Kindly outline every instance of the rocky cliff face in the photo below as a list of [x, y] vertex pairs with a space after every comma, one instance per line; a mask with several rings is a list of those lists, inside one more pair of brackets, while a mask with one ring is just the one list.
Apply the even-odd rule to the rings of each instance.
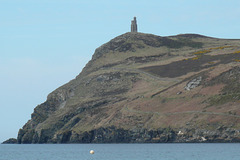
[[17, 139], [13, 138], [9, 138], [9, 139], [3, 142], [2, 144], [17, 144]]
[[127, 33], [113, 39], [96, 50], [92, 58], [80, 74], [73, 80], [50, 93], [46, 101], [35, 108], [30, 120], [19, 131], [17, 139], [18, 143], [115, 143], [176, 142], [239, 142], [240, 132], [240, 90], [239, 86], [240, 72], [240, 40], [229, 40], [212, 38], [199, 35], [189, 34], [167, 37], [162, 37], [149, 34], [137, 33]]

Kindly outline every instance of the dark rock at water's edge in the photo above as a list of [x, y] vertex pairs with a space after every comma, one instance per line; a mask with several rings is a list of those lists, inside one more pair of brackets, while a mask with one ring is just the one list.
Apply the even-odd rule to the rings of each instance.
[[11, 138], [7, 140], [2, 143], [3, 144], [17, 144], [17, 139], [15, 138]]
[[178, 130], [170, 128], [160, 128], [155, 130], [139, 129], [126, 130], [124, 129], [120, 129], [113, 127], [94, 129], [96, 130], [87, 131], [80, 134], [73, 131], [67, 131], [54, 137], [50, 135], [51, 131], [42, 132], [40, 138], [36, 133], [32, 135], [30, 139], [24, 140], [20, 143], [29, 143], [27, 144], [34, 143], [219, 143], [240, 142], [240, 138], [238, 135], [239, 131], [234, 129], [220, 127], [217, 129], [212, 131], [204, 129], [180, 129]]

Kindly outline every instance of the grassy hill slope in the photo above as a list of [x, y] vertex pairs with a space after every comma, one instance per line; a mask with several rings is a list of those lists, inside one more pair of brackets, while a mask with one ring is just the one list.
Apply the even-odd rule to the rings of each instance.
[[166, 37], [140, 33], [126, 33], [117, 37], [97, 48], [92, 58], [79, 75], [73, 80], [50, 93], [46, 101], [35, 108], [30, 120], [18, 132], [18, 143], [108, 143], [151, 142], [240, 142], [239, 128], [240, 114], [240, 89], [239, 85], [240, 69], [240, 40], [219, 39], [193, 34], [188, 34]]

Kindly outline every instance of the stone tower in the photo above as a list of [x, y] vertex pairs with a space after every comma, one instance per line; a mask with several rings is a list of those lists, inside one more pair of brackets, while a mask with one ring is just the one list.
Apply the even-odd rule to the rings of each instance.
[[136, 17], [133, 18], [135, 19], [131, 21], [131, 32], [137, 32], [137, 24]]

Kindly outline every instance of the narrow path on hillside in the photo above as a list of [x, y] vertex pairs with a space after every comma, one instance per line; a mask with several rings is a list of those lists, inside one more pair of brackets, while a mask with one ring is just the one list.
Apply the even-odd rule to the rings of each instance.
[[120, 71], [131, 72], [143, 74], [155, 80], [164, 81], [172, 82], [175, 81], [173, 82], [178, 82], [182, 81], [176, 78], [162, 78], [157, 76], [144, 71], [139, 69], [122, 68], [108, 68], [106, 69], [101, 69], [104, 70], [113, 70]]
[[212, 115], [225, 116], [229, 116], [233, 117], [240, 118], [240, 115], [229, 114], [225, 113], [211, 112], [195, 111], [186, 111], [180, 112], [166, 113], [156, 112], [146, 111], [142, 111], [138, 110], [130, 109], [127, 107], [123, 108], [128, 112], [138, 113], [143, 114], [155, 114], [168, 116], [171, 115], [187, 114], [199, 114]]
[[174, 83], [169, 86], [151, 95], [151, 97], [153, 97], [160, 94], [161, 93], [179, 84], [183, 82], [184, 80], [177, 78], [162, 78], [153, 74], [151, 74], [142, 70], [138, 69], [121, 68], [116, 68], [112, 67], [114, 68], [102, 68], [102, 70], [110, 70], [121, 71], [130, 72], [142, 74], [147, 76], [148, 77], [158, 81], [172, 82]]

